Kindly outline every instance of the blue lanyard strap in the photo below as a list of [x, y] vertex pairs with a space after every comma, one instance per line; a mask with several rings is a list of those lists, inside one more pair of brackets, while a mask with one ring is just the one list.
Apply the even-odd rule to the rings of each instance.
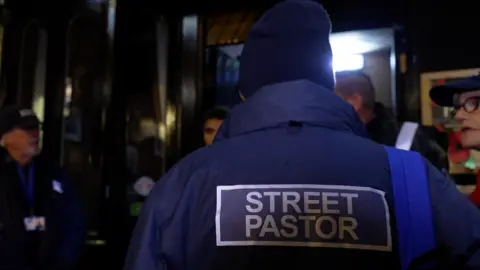
[[30, 207], [33, 207], [34, 203], [34, 165], [32, 162], [28, 167], [28, 180], [27, 182], [23, 168], [19, 165], [17, 165], [17, 169], [19, 177], [21, 181], [28, 203]]

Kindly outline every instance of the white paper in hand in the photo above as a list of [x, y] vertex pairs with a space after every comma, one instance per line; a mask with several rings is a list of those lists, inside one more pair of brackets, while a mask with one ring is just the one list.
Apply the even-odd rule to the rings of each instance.
[[419, 126], [419, 124], [418, 123], [410, 122], [405, 122], [402, 126], [396, 141], [396, 143], [395, 147], [399, 149], [406, 150], [410, 150], [414, 140], [416, 132]]

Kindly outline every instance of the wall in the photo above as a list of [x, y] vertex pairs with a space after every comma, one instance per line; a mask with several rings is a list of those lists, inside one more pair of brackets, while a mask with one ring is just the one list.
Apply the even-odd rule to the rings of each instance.
[[376, 91], [376, 97], [377, 101], [383, 103], [385, 107], [392, 109], [392, 81], [390, 61], [390, 54], [392, 50], [388, 49], [364, 54], [364, 66], [363, 71], [370, 76]]

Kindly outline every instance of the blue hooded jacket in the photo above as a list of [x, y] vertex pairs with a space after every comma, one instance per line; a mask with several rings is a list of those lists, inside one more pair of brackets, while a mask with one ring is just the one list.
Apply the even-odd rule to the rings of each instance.
[[[313, 265], [327, 269], [400, 269], [399, 240], [409, 237], [399, 237], [397, 231], [414, 221], [415, 215], [410, 216], [410, 221], [397, 223], [398, 210], [421, 208], [428, 202], [430, 216], [425, 218], [435, 230], [435, 240], [438, 245], [447, 246], [454, 256], [463, 254], [471, 244], [480, 239], [480, 213], [456, 188], [455, 184], [427, 162], [420, 164], [429, 180], [409, 174], [425, 184], [425, 192], [416, 194], [428, 198], [409, 201], [410, 205], [398, 206], [388, 154], [384, 147], [369, 140], [364, 127], [351, 106], [333, 93], [334, 77], [331, 66], [331, 51], [328, 39], [330, 24], [327, 13], [320, 5], [309, 1], [287, 1], [276, 5], [257, 22], [249, 34], [241, 61], [240, 90], [246, 101], [232, 109], [230, 115], [224, 122], [214, 144], [194, 152], [178, 163], [156, 184], [144, 206], [133, 235], [125, 266], [127, 270], [296, 269], [304, 269]], [[475, 254], [469, 262], [472, 267], [480, 267], [479, 255]], [[400, 221], [405, 221], [411, 212], [403, 211]], [[423, 230], [425, 237], [433, 233]]]

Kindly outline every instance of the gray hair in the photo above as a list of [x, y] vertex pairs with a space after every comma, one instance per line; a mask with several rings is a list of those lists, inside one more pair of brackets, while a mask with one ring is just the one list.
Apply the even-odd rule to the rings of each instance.
[[364, 73], [360, 71], [346, 71], [342, 72], [336, 72], [336, 93], [343, 97], [348, 97], [356, 94], [362, 97], [363, 102], [362, 106], [366, 109], [373, 110], [376, 101], [375, 94], [375, 89], [371, 80], [369, 76]]

